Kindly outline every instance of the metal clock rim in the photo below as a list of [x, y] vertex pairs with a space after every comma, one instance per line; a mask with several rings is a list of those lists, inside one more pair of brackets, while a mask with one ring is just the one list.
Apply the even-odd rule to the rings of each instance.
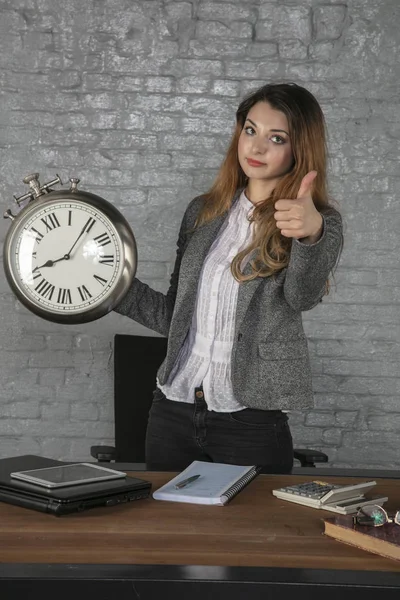
[[[108, 201], [95, 194], [80, 190], [73, 191], [55, 190], [30, 202], [19, 212], [7, 233], [4, 244], [3, 264], [6, 277], [12, 290], [20, 302], [33, 313], [41, 318], [55, 323], [76, 325], [94, 321], [109, 313], [122, 299], [126, 293], [136, 272], [137, 264], [137, 249], [135, 237], [128, 223], [121, 213]], [[26, 295], [15, 277], [12, 269], [11, 252], [12, 243], [17, 232], [22, 218], [25, 220], [40, 210], [47, 204], [59, 203], [63, 201], [79, 203], [90, 206], [105, 215], [115, 228], [120, 239], [123, 250], [123, 265], [119, 280], [112, 293], [96, 306], [71, 313], [63, 313], [42, 308]]]

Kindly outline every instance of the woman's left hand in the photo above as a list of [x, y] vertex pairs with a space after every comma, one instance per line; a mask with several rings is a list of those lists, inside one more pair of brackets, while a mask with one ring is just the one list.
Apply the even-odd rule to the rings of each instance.
[[280, 229], [283, 236], [298, 239], [308, 244], [315, 243], [320, 238], [323, 228], [323, 218], [315, 206], [312, 197], [311, 191], [313, 182], [317, 175], [317, 171], [310, 171], [302, 180], [296, 200], [279, 199], [275, 204], [276, 211], [274, 215], [278, 229]]

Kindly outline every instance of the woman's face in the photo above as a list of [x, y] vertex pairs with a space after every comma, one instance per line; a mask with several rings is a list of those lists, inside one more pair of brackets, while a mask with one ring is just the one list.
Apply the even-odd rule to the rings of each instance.
[[274, 109], [266, 102], [260, 101], [251, 108], [247, 115], [238, 143], [238, 157], [240, 165], [246, 176], [251, 180], [264, 180], [268, 187], [292, 169], [293, 157], [287, 119], [284, 113]]

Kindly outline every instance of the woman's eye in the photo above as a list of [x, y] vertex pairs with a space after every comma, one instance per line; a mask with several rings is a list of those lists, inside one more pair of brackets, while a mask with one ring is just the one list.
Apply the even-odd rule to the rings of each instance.
[[277, 135], [273, 135], [272, 137], [271, 135], [271, 139], [275, 139], [280, 140], [276, 143], [281, 144], [285, 143], [285, 141], [281, 136]]
[[256, 132], [255, 131], [251, 126], [246, 126], [244, 130], [246, 134], [251, 135], [252, 135]]

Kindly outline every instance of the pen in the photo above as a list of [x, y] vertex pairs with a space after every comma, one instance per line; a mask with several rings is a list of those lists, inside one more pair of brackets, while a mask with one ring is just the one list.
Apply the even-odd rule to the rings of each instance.
[[180, 489], [184, 487], [190, 483], [198, 479], [201, 476], [198, 474], [193, 476], [192, 476], [180, 482], [175, 485], [175, 489]]

